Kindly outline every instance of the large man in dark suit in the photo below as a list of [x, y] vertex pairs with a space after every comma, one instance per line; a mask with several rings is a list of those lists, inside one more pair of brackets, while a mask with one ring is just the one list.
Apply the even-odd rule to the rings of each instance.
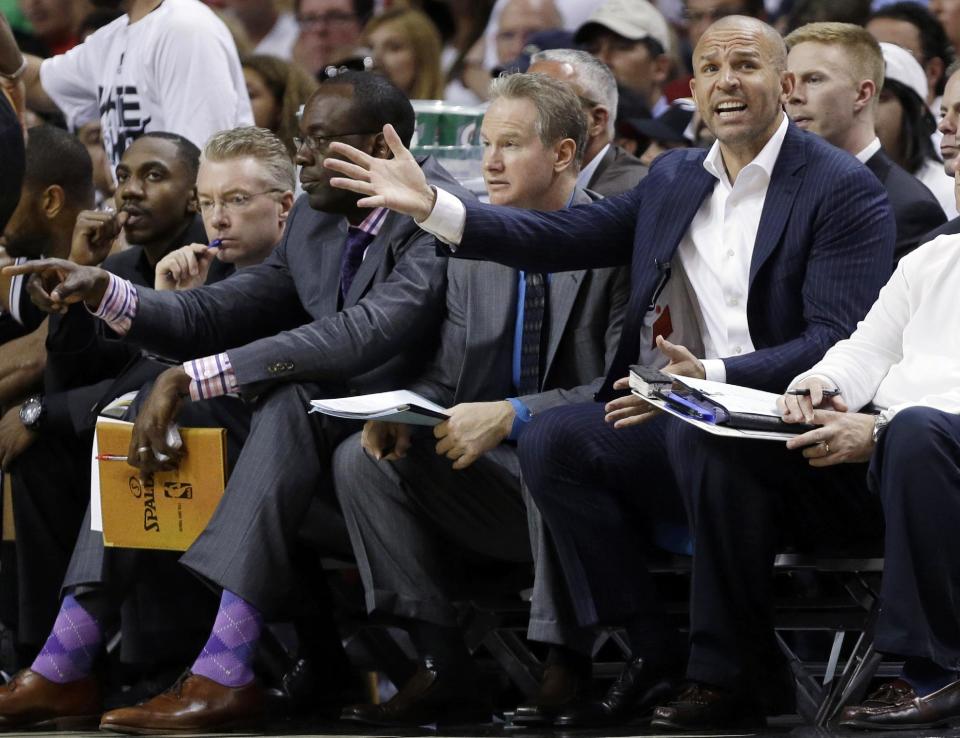
[[[876, 178], [846, 154], [789, 124], [780, 104], [793, 91], [782, 38], [758, 20], [733, 15], [716, 22], [701, 39], [694, 56], [695, 76], [692, 87], [701, 115], [719, 142], [708, 152], [687, 150], [665, 153], [637, 188], [619, 197], [557, 213], [517, 212], [458, 202], [424, 185], [391, 136], [396, 158], [386, 165], [338, 145], [355, 163], [327, 161], [327, 166], [349, 176], [332, 181], [368, 196], [360, 204], [399, 208], [441, 235], [458, 257], [486, 258], [521, 268], [568, 269], [614, 265], [632, 259], [632, 294], [620, 346], [599, 397], [607, 406], [585, 404], [553, 409], [537, 417], [520, 444], [522, 472], [554, 538], [580, 624], [626, 623], [635, 657], [604, 702], [586, 715], [571, 715], [565, 724], [624, 719], [646, 708], [665, 677], [679, 673], [682, 656], [655, 597], [643, 556], [655, 522], [683, 516], [672, 470], [665, 460], [664, 419], [647, 422], [649, 413], [638, 398], [616, 395], [627, 386], [628, 366], [639, 358], [649, 364], [654, 337], [669, 359], [669, 371], [775, 391], [852, 329], [876, 295], [892, 266], [895, 226], [887, 198]], [[695, 690], [682, 694], [669, 727], [729, 726], [761, 715], [765, 705], [753, 688], [762, 678], [759, 653], [730, 650], [725, 642], [700, 637], [711, 629], [709, 607], [693, 611], [687, 679], [719, 687], [708, 694]], [[704, 359], [664, 338], [688, 341], [692, 337], [704, 345]], [[706, 585], [694, 560], [694, 588]], [[734, 587], [738, 573], [725, 572]]]
[[[257, 720], [263, 714], [264, 696], [250, 668], [263, 617], [281, 607], [293, 588], [293, 553], [306, 511], [315, 497], [332, 499], [328, 476], [330, 456], [338, 443], [357, 428], [306, 412], [309, 398], [387, 389], [410, 379], [433, 349], [446, 284], [444, 260], [436, 260], [434, 241], [406, 217], [384, 210], [370, 214], [356, 207], [356, 197], [328, 186], [329, 174], [322, 166], [332, 140], [351, 139], [373, 156], [390, 155], [380, 131], [387, 121], [399, 126], [408, 141], [413, 131], [413, 109], [400, 91], [378, 76], [348, 72], [324, 83], [304, 108], [297, 158], [306, 195], [292, 208], [282, 242], [264, 264], [248, 267], [220, 285], [174, 293], [132, 288], [100, 271], [42, 262], [32, 269], [57, 273], [62, 282], [46, 295], [54, 302], [83, 300], [129, 341], [175, 359], [192, 359], [194, 346], [224, 353], [185, 362], [162, 373], [138, 415], [129, 457], [146, 472], [161, 466], [154, 451], [178, 460], [183, 452], [166, 438], [166, 429], [188, 397], [204, 400], [234, 391], [254, 403], [250, 431], [223, 498], [208, 528], [185, 554], [181, 563], [225, 590], [213, 632], [186, 681], [140, 706], [103, 715], [103, 724], [119, 731], [210, 730]], [[20, 675], [17, 689], [0, 699], [0, 715], [6, 710], [23, 720], [24, 706], [42, 706], [50, 716], [79, 708], [98, 713], [95, 682], [88, 669], [74, 669], [63, 685], [43, 680], [30, 671]], [[80, 541], [65, 584], [94, 587], [105, 580], [109, 566], [100, 542], [92, 536]], [[428, 159], [422, 164], [427, 178], [470, 198], [440, 166]], [[88, 619], [65, 599], [61, 614]], [[86, 701], [56, 701], [56, 696], [80, 692]], [[237, 621], [245, 624], [239, 639], [226, 634]], [[96, 644], [96, 623], [86, 630]]]
[[796, 79], [793, 93], [787, 101], [787, 112], [798, 126], [822, 136], [829, 142], [855, 156], [875, 174], [887, 191], [897, 224], [897, 240], [894, 257], [898, 260], [922, 243], [925, 234], [944, 223], [946, 217], [935, 196], [921, 182], [899, 166], [882, 150], [875, 129], [875, 117], [884, 78], [884, 58], [879, 44], [870, 33], [860, 26], [842, 23], [810, 23], [792, 32], [785, 40], [789, 50], [788, 67]]
[[[551, 274], [525, 273], [495, 263], [455, 260], [448, 267], [447, 309], [438, 354], [411, 389], [449, 408], [450, 419], [434, 428], [433, 438], [412, 434], [409, 426], [373, 421], [337, 449], [334, 467], [335, 488], [350, 532], [370, 610], [400, 618], [423, 660], [418, 671], [392, 700], [380, 705], [356, 705], [344, 710], [345, 718], [378, 724], [413, 724], [490, 719], [490, 705], [463, 641], [453, 601], [477, 592], [471, 573], [497, 562], [537, 563], [528, 638], [566, 648], [564, 625], [575, 626], [549, 541], [534, 505], [526, 515], [515, 444], [534, 415], [559, 404], [590, 400], [616, 347], [629, 292], [628, 271], [622, 267]], [[483, 170], [493, 204], [550, 211], [591, 201], [591, 197], [577, 187], [577, 153], [582, 147], [586, 129], [577, 97], [565, 84], [539, 75], [513, 75], [494, 81], [481, 132], [485, 144]], [[588, 681], [591, 642], [580, 644], [579, 669], [564, 669], [564, 687]], [[549, 660], [556, 671], [575, 659], [559, 653]], [[543, 680], [556, 690], [555, 678]]]

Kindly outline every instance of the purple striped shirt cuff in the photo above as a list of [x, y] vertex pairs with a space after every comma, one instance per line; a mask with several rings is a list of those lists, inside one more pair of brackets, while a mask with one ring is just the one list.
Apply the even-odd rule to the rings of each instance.
[[222, 353], [185, 362], [182, 366], [191, 380], [189, 387], [191, 399], [196, 401], [220, 396], [238, 391], [238, 382], [227, 353]]
[[135, 286], [129, 281], [111, 274], [109, 278], [109, 283], [103, 299], [96, 310], [91, 311], [93, 315], [105, 321], [113, 331], [119, 335], [126, 335], [130, 328], [139, 306], [139, 297]]

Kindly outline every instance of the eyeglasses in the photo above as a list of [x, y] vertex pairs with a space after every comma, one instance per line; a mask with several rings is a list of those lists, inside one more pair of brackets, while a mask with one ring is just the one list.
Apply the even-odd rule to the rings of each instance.
[[297, 137], [292, 138], [296, 153], [299, 153], [304, 146], [312, 152], [319, 153], [326, 150], [330, 142], [336, 139], [350, 136], [373, 135], [382, 132], [379, 130], [374, 131], [348, 132], [338, 134], [318, 135], [308, 135], [303, 138]]
[[276, 188], [272, 188], [261, 192], [253, 193], [249, 193], [237, 192], [229, 195], [222, 200], [199, 199], [198, 204], [201, 213], [206, 214], [212, 212], [218, 204], [224, 212], [233, 212], [240, 211], [248, 207], [252, 200], [257, 197], [268, 194], [282, 192], [283, 190]]
[[297, 21], [301, 27], [316, 27], [322, 25], [336, 25], [341, 26], [359, 22], [358, 17], [354, 14], [341, 11], [333, 11], [322, 14], [309, 14], [297, 16]]

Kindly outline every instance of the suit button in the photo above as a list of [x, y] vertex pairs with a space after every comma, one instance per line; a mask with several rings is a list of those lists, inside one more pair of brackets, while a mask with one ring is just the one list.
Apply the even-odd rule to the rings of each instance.
[[296, 365], [292, 362], [286, 362], [286, 363], [284, 367], [286, 371], [293, 371]]
[[276, 374], [282, 371], [282, 365], [279, 363], [274, 363], [267, 366], [268, 372]]

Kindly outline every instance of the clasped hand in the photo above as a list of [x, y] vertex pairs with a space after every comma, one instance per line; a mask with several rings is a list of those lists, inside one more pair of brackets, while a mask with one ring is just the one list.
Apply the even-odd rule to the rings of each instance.
[[[658, 414], [660, 410], [633, 393], [612, 400], [605, 405], [605, 422], [613, 424], [614, 428], [619, 429], [637, 425], [646, 421]], [[656, 336], [657, 347], [670, 362], [661, 370], [666, 373], [703, 379], [705, 378], [705, 370], [702, 363], [684, 346], [672, 344], [661, 336]], [[617, 379], [612, 388], [619, 390], [630, 388], [629, 377]]]
[[189, 395], [189, 377], [180, 366], [165, 370], [156, 380], [147, 399], [140, 408], [133, 426], [127, 459], [130, 465], [139, 468], [141, 479], [145, 479], [154, 472], [171, 470], [177, 467], [185, 454], [185, 450], [178, 436], [170, 437], [169, 428], [175, 423], [184, 402]]

